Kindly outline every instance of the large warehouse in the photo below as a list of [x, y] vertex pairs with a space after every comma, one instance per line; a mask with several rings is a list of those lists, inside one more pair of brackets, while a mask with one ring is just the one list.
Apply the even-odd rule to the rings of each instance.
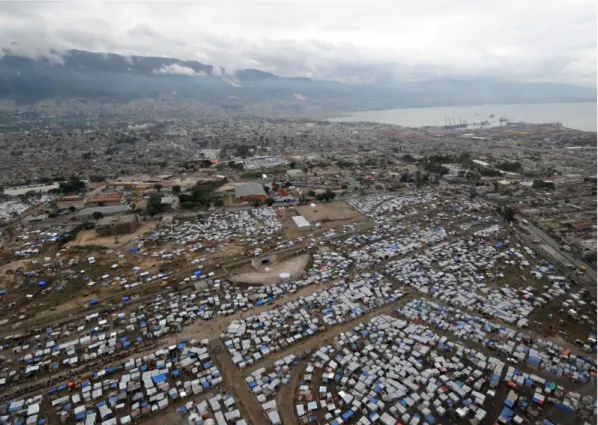
[[238, 202], [250, 202], [256, 199], [263, 201], [267, 200], [267, 196], [264, 189], [262, 185], [257, 183], [245, 183], [235, 187], [235, 197]]

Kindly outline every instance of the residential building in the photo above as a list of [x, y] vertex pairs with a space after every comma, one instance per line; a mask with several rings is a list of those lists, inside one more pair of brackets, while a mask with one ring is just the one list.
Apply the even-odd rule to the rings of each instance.
[[87, 200], [88, 205], [109, 206], [119, 205], [122, 203], [123, 195], [122, 193], [114, 192], [112, 193], [103, 193], [96, 196]]
[[83, 196], [71, 195], [73, 196], [64, 196], [57, 199], [56, 202], [57, 208], [60, 210], [68, 209], [72, 207], [76, 209], [82, 209], [85, 205], [85, 200]]

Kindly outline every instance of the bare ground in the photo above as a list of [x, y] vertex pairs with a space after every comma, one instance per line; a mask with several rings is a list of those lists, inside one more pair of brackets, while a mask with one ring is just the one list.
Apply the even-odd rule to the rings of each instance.
[[9, 270], [16, 271], [18, 268], [23, 267], [26, 271], [29, 264], [30, 266], [31, 261], [29, 260], [15, 260], [17, 261], [12, 261], [1, 266], [0, 267], [0, 276], [2, 276], [6, 275]]
[[295, 407], [295, 391], [302, 378], [307, 365], [307, 361], [301, 361], [297, 367], [293, 369], [289, 383], [279, 390], [276, 398], [277, 404], [280, 408], [279, 412], [280, 414], [282, 425], [292, 425], [296, 423], [295, 412], [294, 405]]
[[115, 236], [105, 237], [97, 237], [95, 230], [85, 230], [78, 233], [75, 240], [67, 244], [67, 247], [74, 246], [87, 246], [91, 245], [104, 246], [108, 248], [114, 248], [118, 249], [126, 246], [137, 238], [148, 232], [152, 231], [157, 226], [158, 222], [156, 221], [150, 221], [146, 222], [142, 222], [139, 228], [134, 233], [118, 236], [118, 243], [115, 243]]
[[304, 217], [311, 223], [326, 221], [348, 220], [353, 221], [360, 219], [363, 216], [356, 210], [342, 200], [341, 202], [321, 203], [317, 203], [317, 207], [315, 209], [308, 205], [304, 206], [296, 206], [295, 208], [298, 213]]

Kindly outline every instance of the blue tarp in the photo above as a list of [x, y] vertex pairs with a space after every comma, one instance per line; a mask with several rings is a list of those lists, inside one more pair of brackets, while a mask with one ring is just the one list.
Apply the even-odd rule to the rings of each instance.
[[571, 414], [569, 413], [573, 413], [573, 409], [571, 406], [565, 405], [561, 403], [556, 403], [555, 406], [557, 409], [565, 412]]
[[507, 423], [511, 421], [511, 420], [514, 415], [513, 411], [507, 407], [504, 407], [500, 415], [500, 417], [504, 418]]
[[167, 381], [167, 378], [165, 374], [161, 374], [153, 377], [152, 378], [153, 383], [156, 384], [162, 383]]
[[348, 410], [347, 412], [343, 413], [341, 417], [342, 417], [343, 421], [347, 421], [352, 417], [354, 416], [355, 412], [352, 410]]

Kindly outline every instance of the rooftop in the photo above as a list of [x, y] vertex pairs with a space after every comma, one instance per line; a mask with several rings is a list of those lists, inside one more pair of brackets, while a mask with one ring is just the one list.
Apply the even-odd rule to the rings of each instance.
[[93, 215], [94, 212], [99, 212], [105, 215], [108, 214], [114, 214], [123, 213], [129, 211], [129, 205], [115, 205], [113, 206], [93, 207], [89, 208], [85, 208], [75, 214], [75, 217], [83, 217]]
[[100, 194], [89, 200], [91, 202], [97, 202], [116, 201], [120, 201], [123, 197], [121, 193], [108, 193], [106, 194]]
[[64, 196], [57, 199], [56, 200], [57, 202], [64, 201], [72, 201], [83, 200], [84, 198], [83, 196], [73, 195], [69, 196]]
[[304, 172], [300, 169], [291, 169], [287, 170], [287, 175], [293, 177], [303, 176], [304, 174]]
[[138, 217], [134, 214], [127, 214], [129, 215], [124, 215], [116, 217], [105, 217], [99, 220], [98, 219], [97, 225], [106, 225], [120, 223], [129, 223], [135, 221]]
[[262, 185], [257, 183], [246, 183], [235, 187], [235, 197], [239, 198], [243, 196], [253, 196], [266, 195], [265, 191]]

